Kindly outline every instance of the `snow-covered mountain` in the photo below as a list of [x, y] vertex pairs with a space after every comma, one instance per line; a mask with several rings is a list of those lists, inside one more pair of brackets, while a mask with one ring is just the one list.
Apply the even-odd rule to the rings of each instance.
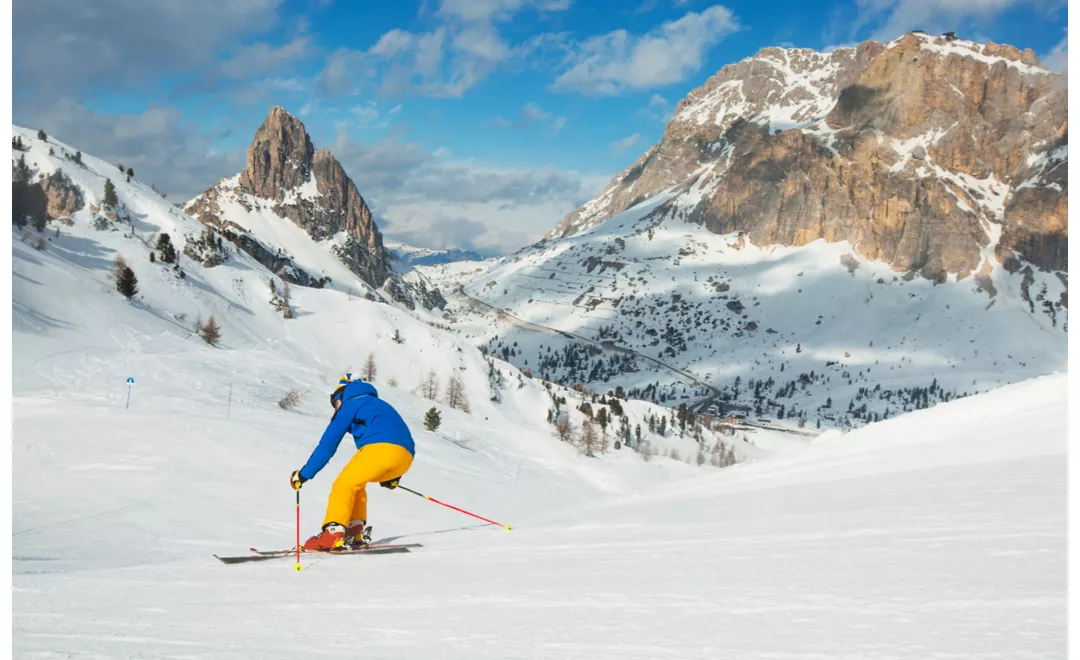
[[548, 238], [480, 269], [425, 269], [446, 290], [458, 291], [450, 309], [463, 333], [498, 355], [551, 380], [606, 390], [620, 385], [632, 395], [670, 404], [686, 400], [721, 413], [736, 408], [773, 422], [779, 417], [817, 426], [859, 424], [1066, 367], [1067, 355], [1067, 145], [1065, 80], [1013, 48], [913, 33], [886, 45], [873, 42], [827, 54], [774, 47], [726, 68], [681, 102], [663, 138], [595, 200], [569, 216]]
[[591, 227], [669, 188], [675, 193], [665, 209], [721, 235], [741, 230], [754, 245], [802, 246], [818, 239], [850, 242], [861, 256], [888, 263], [896, 270], [942, 281], [948, 274], [985, 276], [994, 263], [1019, 272], [1030, 266], [1056, 272], [1067, 269], [1067, 79], [1040, 66], [1033, 53], [1008, 46], [911, 33], [885, 45], [874, 41], [824, 54], [802, 49], [767, 48], [748, 60], [727, 66], [679, 103], [661, 141], [612, 182], [601, 195], [567, 217], [551, 236], [567, 236]]
[[304, 286], [325, 286], [358, 278], [373, 289], [382, 289], [390, 298], [411, 308], [418, 305], [430, 310], [444, 305], [442, 294], [406, 264], [400, 263], [383, 244], [382, 236], [367, 205], [350, 178], [329, 150], [315, 150], [302, 121], [276, 105], [256, 132], [247, 154], [247, 167], [237, 175], [225, 179], [186, 204], [184, 210], [214, 229], [284, 279]]
[[[27, 229], [14, 232], [13, 329], [15, 333], [14, 368], [16, 392], [20, 397], [76, 399], [123, 406], [128, 376], [136, 379], [135, 396], [167, 411], [177, 404], [246, 409], [254, 416], [278, 409], [278, 401], [287, 391], [324, 392], [297, 406], [322, 422], [326, 388], [345, 371], [361, 372], [369, 353], [378, 365], [377, 386], [391, 397], [404, 396], [412, 406], [435, 405], [451, 417], [461, 416], [463, 428], [503, 416], [511, 420], [543, 446], [563, 447], [573, 455], [575, 450], [557, 438], [553, 422], [563, 417], [576, 433], [588, 416], [597, 417], [603, 409], [611, 424], [597, 431], [613, 453], [616, 440], [640, 452], [648, 450], [692, 461], [698, 450], [710, 451], [720, 443], [738, 461], [767, 454], [770, 446], [806, 442], [807, 436], [736, 433], [702, 422], [680, 429], [675, 411], [651, 403], [610, 398], [537, 380], [443, 329], [442, 316], [379, 301], [354, 274], [342, 274], [337, 288], [293, 286], [285, 301], [285, 280], [138, 181], [119, 174], [115, 166], [77, 150], [52, 136], [40, 141], [30, 129], [12, 127], [26, 151], [12, 151], [44, 189], [55, 190], [62, 182], [72, 203], [43, 232]], [[449, 409], [442, 401], [450, 378], [460, 377], [471, 414]], [[117, 291], [118, 257], [137, 277], [137, 291], [129, 301]], [[201, 339], [195, 326], [212, 317], [220, 328], [221, 340], [215, 348]], [[157, 245], [167, 235], [178, 256], [171, 264]], [[418, 395], [429, 376], [437, 382], [437, 392]], [[106, 186], [112, 185], [116, 202], [107, 202]], [[410, 420], [418, 429], [426, 407]]]
[[[277, 224], [225, 231], [201, 223], [110, 163], [16, 126], [18, 174], [45, 193], [46, 230], [13, 229], [12, 646], [16, 657], [297, 657], [317, 651], [321, 657], [625, 657], [629, 655], [763, 659], [817, 652], [835, 658], [925, 658], [928, 646], [945, 656], [1061, 657], [1066, 646], [1066, 378], [1052, 376], [934, 407], [848, 433], [725, 423], [643, 401], [541, 381], [540, 371], [567, 368], [533, 362], [535, 337], [556, 341], [546, 330], [508, 336], [505, 313], [472, 313], [459, 293], [450, 318], [392, 303], [304, 232], [288, 234]], [[492, 262], [454, 263], [424, 269], [435, 282], [467, 281], [465, 291], [584, 333], [605, 309], [632, 310], [619, 328], [636, 338], [646, 327], [701, 328], [728, 350], [711, 379], [747, 369], [773, 374], [779, 361], [843, 358], [857, 388], [855, 369], [906, 370], [912, 386], [940, 373], [939, 386], [895, 393], [889, 405], [921, 408], [975, 375], [980, 385], [1022, 373], [1012, 362], [995, 365], [1008, 343], [1033, 374], [1063, 361], [1063, 315], [1033, 314], [1019, 296], [1056, 296], [1053, 276], [992, 271], [993, 299], [970, 281], [894, 280], [886, 265], [847, 255], [843, 242], [765, 249], [655, 211], [675, 194], [668, 191], [585, 232]], [[284, 478], [307, 458], [330, 417], [326, 396], [342, 371], [363, 372], [370, 357], [379, 394], [402, 412], [417, 441], [417, 459], [402, 484], [512, 526], [510, 533], [398, 490], [368, 489], [375, 537], [423, 544], [408, 555], [352, 557], [305, 556], [299, 574], [290, 560], [224, 567], [210, 555], [293, 545], [297, 497]], [[325, 287], [292, 286], [246, 249], [241, 235], [270, 241], [271, 226], [294, 262], [334, 281]], [[333, 477], [352, 455], [346, 441], [330, 465], [300, 491], [302, 535], [316, 533]], [[591, 416], [610, 445], [591, 456], [557, 437], [549, 418], [568, 419], [576, 433]], [[820, 331], [810, 344], [765, 346], [771, 327]], [[130, 299], [118, 293], [118, 256], [138, 279]], [[802, 403], [824, 391], [813, 377], [781, 400]], [[460, 379], [468, 404], [451, 408], [443, 392], [451, 378]], [[222, 336], [211, 346], [194, 329], [213, 315]], [[502, 283], [532, 287], [533, 303], [511, 300]], [[830, 370], [825, 377], [839, 409], [842, 375]], [[431, 407], [441, 412], [442, 425], [428, 432], [422, 421]], [[597, 347], [617, 359], [627, 355], [613, 344]], [[927, 347], [926, 336], [941, 336], [941, 349]], [[715, 331], [704, 316], [718, 304]], [[775, 362], [750, 365], [755, 351]], [[425, 391], [432, 374], [440, 393]], [[873, 333], [873, 347], [855, 346]]]
[[411, 266], [434, 266], [459, 262], [477, 262], [484, 261], [485, 257], [477, 252], [470, 250], [463, 250], [454, 248], [439, 250], [424, 248], [398, 243], [386, 242], [385, 246], [402, 262]]

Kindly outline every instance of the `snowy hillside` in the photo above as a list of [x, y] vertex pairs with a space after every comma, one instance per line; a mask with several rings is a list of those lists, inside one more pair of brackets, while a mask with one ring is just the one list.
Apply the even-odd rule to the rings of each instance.
[[1049, 273], [1011, 274], [997, 265], [987, 279], [950, 277], [942, 286], [921, 278], [904, 277], [884, 264], [862, 258], [845, 242], [817, 241], [803, 247], [755, 247], [740, 234], [716, 235], [663, 207], [676, 193], [669, 190], [586, 232], [533, 245], [482, 270], [463, 266], [453, 272], [428, 271], [446, 289], [455, 276], [465, 287], [452, 298], [453, 326], [472, 341], [543, 378], [568, 384], [581, 383], [604, 392], [621, 385], [634, 398], [654, 399], [670, 406], [685, 401], [742, 406], [758, 418], [826, 427], [862, 423], [1065, 368], [1067, 361], [1067, 310], [1051, 306], [1066, 290], [1061, 280]]
[[[221, 566], [209, 554], [291, 544], [293, 504], [284, 476], [307, 454], [326, 413], [294, 414], [246, 401], [229, 416], [218, 399], [188, 395], [184, 374], [144, 355], [159, 368], [126, 411], [116, 401], [22, 395], [15, 400], [13, 642], [16, 657], [297, 657], [317, 646], [322, 657], [368, 657], [771, 658], [816, 652], [831, 658], [1064, 657], [1066, 639], [1065, 378], [1057, 375], [915, 413], [848, 434], [824, 436], [806, 451], [730, 469], [700, 472], [678, 463], [646, 464], [626, 452], [588, 463], [507, 416], [476, 424], [463, 415], [447, 414], [446, 431], [417, 434], [422, 454], [406, 481], [415, 488], [514, 525], [511, 533], [485, 526], [400, 491], [370, 493], [377, 536], [424, 544], [407, 556], [305, 558], [305, 571], [296, 574], [289, 559], [248, 566]], [[302, 490], [305, 532], [318, 520], [330, 479], [318, 478]], [[391, 387], [387, 397], [413, 421], [429, 403]], [[671, 477], [679, 480], [642, 491], [642, 485]], [[362, 638], [342, 633], [361, 622]]]

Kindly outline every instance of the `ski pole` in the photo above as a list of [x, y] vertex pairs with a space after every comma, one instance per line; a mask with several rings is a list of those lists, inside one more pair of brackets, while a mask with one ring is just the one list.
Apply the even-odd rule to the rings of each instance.
[[301, 571], [302, 567], [300, 560], [300, 553], [301, 549], [300, 542], [300, 490], [299, 486], [295, 486], [296, 494], [296, 561], [294, 566], [294, 570]]
[[413, 490], [404, 486], [398, 485], [397, 487], [432, 502], [484, 521], [501, 527], [508, 531], [511, 529], [509, 525], [496, 522], [449, 504], [447, 504], [436, 499]]

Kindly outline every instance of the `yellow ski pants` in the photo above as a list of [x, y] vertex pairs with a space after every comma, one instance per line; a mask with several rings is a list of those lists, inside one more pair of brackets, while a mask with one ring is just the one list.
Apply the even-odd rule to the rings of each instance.
[[367, 503], [366, 484], [382, 482], [400, 477], [408, 471], [414, 458], [408, 450], [399, 445], [387, 443], [375, 443], [361, 447], [343, 469], [332, 486], [323, 525], [337, 523], [347, 526], [356, 521], [367, 520]]

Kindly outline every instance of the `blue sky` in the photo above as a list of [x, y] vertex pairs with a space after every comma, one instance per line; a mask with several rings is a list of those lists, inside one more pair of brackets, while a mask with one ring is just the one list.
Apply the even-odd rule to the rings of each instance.
[[110, 0], [75, 5], [59, 0], [16, 0], [13, 12], [13, 107], [15, 123], [43, 128], [89, 153], [135, 165], [140, 177], [184, 200], [243, 167], [245, 148], [271, 105], [281, 105], [304, 120], [317, 148], [331, 147], [364, 194], [388, 237], [432, 247], [464, 247], [499, 253], [535, 240], [658, 140], [674, 104], [723, 66], [775, 45], [823, 49], [870, 39], [888, 40], [916, 27], [932, 32], [955, 30], [964, 38], [1030, 47], [1054, 68], [1065, 69], [1067, 4], [1056, 0], [885, 0], [730, 2], [721, 4], [700, 0], [425, 0], [418, 2], [319, 0], [164, 0], [157, 2]]

